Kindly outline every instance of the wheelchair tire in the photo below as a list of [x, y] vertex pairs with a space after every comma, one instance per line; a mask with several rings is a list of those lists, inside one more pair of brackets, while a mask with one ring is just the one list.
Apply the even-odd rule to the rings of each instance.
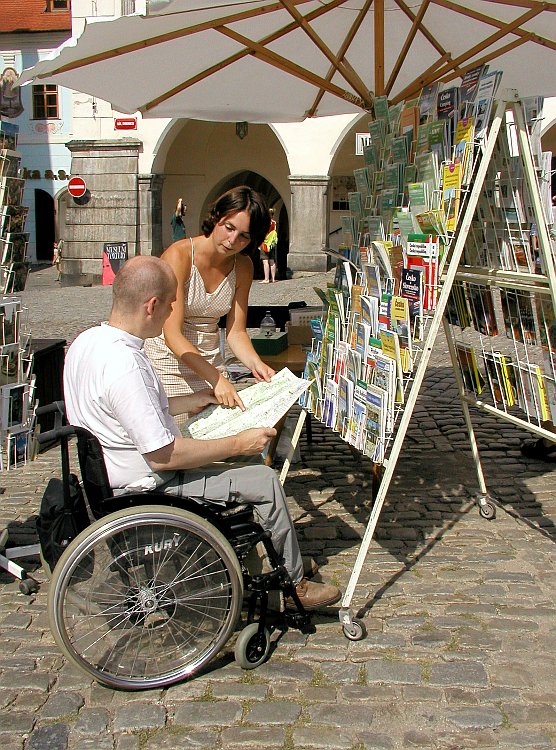
[[259, 624], [255, 622], [247, 625], [240, 633], [237, 639], [234, 651], [235, 659], [238, 665], [242, 668], [246, 670], [254, 669], [266, 661], [270, 650], [270, 635], [269, 631], [266, 627], [260, 632]]
[[153, 505], [121, 510], [100, 519], [78, 535], [63, 553], [52, 574], [48, 600], [49, 621], [54, 638], [69, 660], [89, 676], [110, 687], [137, 690], [165, 686], [191, 676], [215, 656], [230, 638], [241, 612], [243, 596], [243, 577], [237, 557], [228, 541], [210, 522], [190, 512], [176, 508]]

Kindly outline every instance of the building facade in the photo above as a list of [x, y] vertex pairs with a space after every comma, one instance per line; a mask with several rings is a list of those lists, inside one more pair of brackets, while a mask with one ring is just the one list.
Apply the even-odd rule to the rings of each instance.
[[[128, 254], [160, 254], [171, 242], [170, 220], [179, 196], [188, 205], [185, 220], [188, 235], [197, 234], [210, 202], [230, 186], [245, 183], [260, 191], [275, 210], [279, 232], [278, 270], [282, 276], [291, 271], [325, 271], [328, 258], [320, 251], [323, 246], [337, 247], [342, 241], [341, 218], [348, 210], [348, 193], [355, 189], [353, 171], [363, 160], [356, 150], [367, 130], [368, 115], [316, 118], [300, 123], [261, 124], [208, 122], [185, 119], [143, 119], [114, 111], [110, 105], [86, 94], [60, 89], [44, 90], [43, 110], [37, 86], [19, 88], [21, 107], [11, 102], [11, 116], [20, 126], [20, 149], [27, 179], [25, 199], [29, 208], [30, 255], [33, 262], [49, 260], [54, 238], [64, 238], [63, 284], [101, 283], [104, 245], [125, 243]], [[35, 10], [25, 29], [23, 19], [0, 27], [0, 61], [18, 73], [36, 62], [71, 35], [76, 39], [94, 10], [95, 18], [108, 19], [134, 12], [144, 12], [145, 0], [72, 0], [70, 17], [69, 0], [28, 0]], [[87, 187], [84, 197], [72, 199], [67, 190], [69, 174], [82, 177]], [[65, 28], [44, 28], [46, 16], [49, 24], [57, 16]], [[16, 2], [4, 0], [17, 19]]]
[[15, 83], [21, 71], [41, 60], [71, 35], [70, 0], [28, 0], [24, 3], [13, 0], [3, 0], [0, 18], [0, 116], [19, 127], [19, 149], [25, 180], [24, 205], [30, 207], [25, 229], [30, 234], [29, 253], [32, 262], [49, 262], [52, 258], [54, 241], [60, 236], [59, 219], [56, 209], [60, 197], [65, 194], [71, 166], [71, 156], [65, 145], [71, 132], [71, 94], [54, 86], [16, 87]]

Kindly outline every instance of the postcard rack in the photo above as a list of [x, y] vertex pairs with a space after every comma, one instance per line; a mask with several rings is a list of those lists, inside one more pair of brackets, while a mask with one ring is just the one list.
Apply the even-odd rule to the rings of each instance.
[[18, 125], [0, 121], [0, 319], [0, 436], [2, 443], [0, 451], [0, 471], [22, 465], [32, 458], [34, 441], [34, 407], [35, 377], [32, 373], [31, 337], [25, 308], [17, 294], [24, 290], [29, 268], [27, 253], [29, 235], [24, 230], [28, 209], [22, 206], [25, 180], [20, 177], [20, 155], [17, 151]]
[[[495, 505], [487, 490], [470, 414], [470, 406], [478, 407], [542, 436], [554, 439], [549, 420], [556, 421], [556, 390], [555, 383], [556, 343], [554, 339], [556, 312], [556, 280], [553, 254], [527, 127], [524, 104], [513, 90], [493, 102], [489, 128], [484, 128], [481, 138], [474, 140], [467, 184], [457, 188], [443, 207], [446, 218], [452, 211], [450, 201], [455, 200], [457, 204], [451, 232], [443, 226], [444, 253], [438, 264], [438, 278], [435, 287], [436, 305], [420, 321], [422, 336], [412, 353], [413, 365], [405, 376], [404, 395], [394, 410], [394, 425], [380, 452], [372, 456], [378, 439], [373, 438], [369, 455], [374, 464], [382, 463], [383, 471], [369, 518], [340, 608], [340, 620], [345, 636], [356, 641], [365, 636], [365, 624], [354, 616], [351, 603], [394, 473], [440, 326], [445, 328], [480, 488], [476, 500], [481, 515], [488, 519], [495, 518]], [[326, 424], [328, 416], [326, 394], [317, 392], [309, 389], [302, 406]], [[495, 329], [485, 310], [484, 295], [472, 294], [476, 287], [500, 290], [500, 296], [494, 298], [495, 313], [504, 324]], [[511, 167], [517, 182], [506, 185], [513, 202], [493, 195], [493, 191], [504, 191], [500, 181]], [[461, 354], [463, 333], [471, 338], [472, 344], [465, 343], [465, 352], [478, 350], [471, 365]], [[318, 358], [308, 355], [306, 377], [313, 380], [318, 368]], [[336, 417], [336, 428], [351, 443], [345, 416]], [[537, 226], [538, 248], [532, 249], [530, 223]], [[503, 379], [513, 367], [517, 376], [510, 380], [513, 392]], [[460, 318], [462, 293], [469, 320]], [[514, 300], [510, 293], [525, 296], [529, 304]], [[326, 330], [322, 330], [321, 348], [326, 346]], [[520, 199], [520, 213], [516, 216], [515, 197]], [[510, 251], [511, 261], [505, 260], [502, 250]], [[534, 324], [524, 320], [533, 310]], [[500, 329], [505, 335], [505, 347], [501, 346]], [[474, 377], [483, 382], [484, 388], [475, 384]]]

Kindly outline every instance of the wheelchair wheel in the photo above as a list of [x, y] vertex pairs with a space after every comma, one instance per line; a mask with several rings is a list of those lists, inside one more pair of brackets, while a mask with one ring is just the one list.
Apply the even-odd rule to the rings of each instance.
[[114, 688], [137, 689], [165, 686], [190, 676], [216, 655], [230, 638], [241, 612], [243, 595], [243, 578], [237, 557], [228, 541], [210, 522], [187, 511], [166, 506], [141, 506], [116, 512], [97, 521], [76, 537], [67, 548], [53, 571], [48, 600], [49, 621], [56, 642], [71, 661], [95, 680]]

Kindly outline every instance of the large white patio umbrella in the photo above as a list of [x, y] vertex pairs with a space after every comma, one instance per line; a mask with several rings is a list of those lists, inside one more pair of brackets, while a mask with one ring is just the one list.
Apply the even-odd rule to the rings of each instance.
[[115, 110], [125, 113], [141, 112], [145, 117], [183, 117], [219, 121], [273, 122], [302, 120], [309, 116], [354, 113], [371, 108], [373, 96], [386, 94], [392, 102], [417, 94], [424, 85], [439, 80], [447, 84], [482, 62], [504, 72], [502, 87], [516, 88], [521, 95], [556, 95], [556, 6], [554, 1], [514, 0], [271, 0], [147, 0], [147, 15], [87, 23], [81, 36], [62, 45], [53, 57], [24, 72], [20, 82], [52, 82], [109, 101]]

